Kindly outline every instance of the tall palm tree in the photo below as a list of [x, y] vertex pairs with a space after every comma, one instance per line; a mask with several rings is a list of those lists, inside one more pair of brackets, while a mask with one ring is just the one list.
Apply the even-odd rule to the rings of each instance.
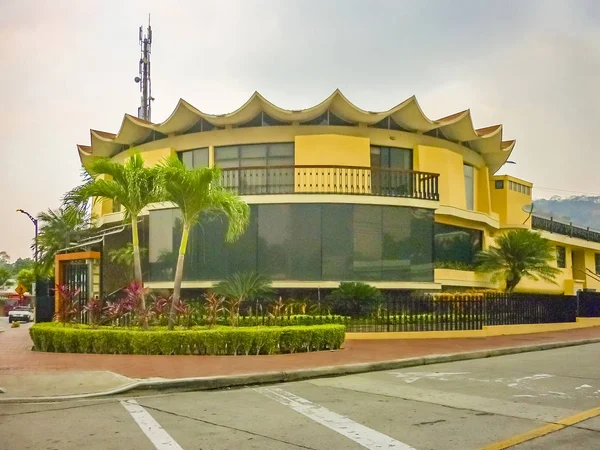
[[228, 230], [226, 236], [226, 241], [231, 242], [238, 238], [245, 230], [248, 224], [250, 211], [248, 205], [235, 194], [224, 189], [217, 184], [221, 172], [215, 168], [187, 169], [177, 156], [173, 155], [162, 162], [160, 166], [164, 200], [169, 201], [178, 206], [181, 212], [183, 223], [182, 236], [175, 274], [174, 289], [169, 318], [169, 329], [173, 329], [175, 318], [175, 307], [180, 297], [184, 263], [190, 229], [199, 219], [202, 213], [217, 213], [228, 217]]
[[[99, 158], [93, 161], [86, 169], [93, 179], [70, 191], [64, 198], [64, 202], [82, 205], [90, 198], [97, 200], [107, 199], [115, 201], [122, 205], [125, 213], [125, 221], [131, 223], [132, 240], [134, 260], [134, 271], [136, 280], [143, 286], [138, 229], [138, 217], [144, 207], [151, 203], [161, 201], [162, 197], [159, 171], [158, 167], [145, 167], [143, 158], [139, 152], [133, 152], [124, 164], [113, 161], [109, 158]], [[140, 307], [145, 310], [145, 298], [143, 289], [141, 289]], [[100, 174], [108, 177], [103, 179], [99, 178]]]
[[52, 272], [55, 254], [60, 250], [68, 247], [85, 237], [90, 233], [90, 226], [89, 217], [86, 211], [68, 206], [63, 206], [56, 210], [49, 209], [38, 214], [37, 219], [40, 227], [37, 240], [38, 246], [38, 274], [45, 276]]
[[495, 279], [503, 278], [506, 284], [505, 291], [511, 293], [523, 277], [535, 280], [542, 279], [553, 283], [560, 270], [549, 263], [555, 259], [555, 248], [553, 244], [538, 233], [525, 229], [509, 230], [496, 239], [496, 246], [483, 251], [478, 254], [476, 260], [479, 271], [491, 273]]

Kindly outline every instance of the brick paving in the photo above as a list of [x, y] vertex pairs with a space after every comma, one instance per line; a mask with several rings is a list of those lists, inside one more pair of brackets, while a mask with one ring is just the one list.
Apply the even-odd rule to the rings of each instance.
[[16, 329], [10, 329], [0, 334], [0, 381], [3, 375], [16, 375], [26, 373], [40, 373], [56, 371], [89, 371], [108, 370], [132, 378], [148, 378], [152, 377], [173, 378], [244, 374], [295, 370], [299, 369], [368, 362], [374, 362], [404, 358], [453, 353], [584, 339], [600, 338], [600, 327], [548, 333], [480, 338], [405, 340], [369, 340], [347, 341], [340, 351], [277, 355], [241, 356], [187, 356], [66, 354], [44, 353], [31, 351], [32, 344], [28, 332], [28, 327], [23, 326]]

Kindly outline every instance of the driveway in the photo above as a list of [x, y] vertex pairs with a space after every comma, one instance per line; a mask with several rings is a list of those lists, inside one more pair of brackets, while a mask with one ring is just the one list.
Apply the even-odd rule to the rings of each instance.
[[[486, 448], [549, 449], [592, 449], [600, 447], [600, 371], [600, 343], [548, 351], [403, 369], [277, 385], [208, 392], [168, 393], [53, 404], [2, 405], [0, 421], [3, 425], [0, 448], [89, 449], [252, 449], [428, 449], [461, 450]], [[521, 443], [523, 432], [531, 439]]]

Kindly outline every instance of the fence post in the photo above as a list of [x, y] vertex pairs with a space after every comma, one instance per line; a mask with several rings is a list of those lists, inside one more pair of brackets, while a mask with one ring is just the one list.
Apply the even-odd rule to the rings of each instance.
[[386, 297], [387, 299], [387, 306], [386, 310], [387, 318], [386, 317], [387, 332], [390, 332], [390, 295], [392, 294], [388, 293]]

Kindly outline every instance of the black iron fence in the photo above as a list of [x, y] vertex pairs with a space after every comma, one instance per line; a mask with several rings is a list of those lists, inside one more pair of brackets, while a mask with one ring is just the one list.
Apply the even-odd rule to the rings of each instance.
[[532, 217], [532, 228], [550, 232], [594, 242], [600, 242], [600, 232], [594, 230], [589, 227], [586, 228], [574, 226], [572, 222], [568, 223], [552, 218], [547, 218], [534, 215]]
[[[240, 324], [274, 325], [280, 323], [290, 324], [297, 323], [344, 323], [350, 332], [390, 332], [425, 331], [480, 330], [485, 326], [575, 322], [578, 312], [578, 298], [574, 296], [531, 294], [513, 294], [495, 293], [464, 295], [441, 295], [423, 294], [397, 291], [388, 293], [381, 301], [372, 301], [336, 300], [326, 299], [319, 303], [308, 300], [283, 307], [275, 313], [273, 303], [261, 302], [247, 303], [241, 312]], [[600, 300], [596, 299], [597, 311], [600, 317]]]
[[[382, 299], [377, 301], [326, 299], [319, 301], [307, 299], [294, 302], [263, 300], [245, 301], [242, 306], [235, 325], [242, 326], [305, 325], [335, 323], [345, 324], [348, 332], [395, 332], [481, 330], [485, 326], [576, 322], [576, 317], [600, 317], [600, 294], [580, 292], [578, 296], [531, 294], [514, 294], [494, 293], [455, 295], [443, 294], [439, 295], [404, 292], [388, 292]], [[193, 325], [207, 325], [209, 320], [202, 301], [191, 301], [191, 314], [180, 324]], [[130, 313], [111, 323], [115, 326], [130, 326], [138, 323]], [[216, 325], [231, 325], [231, 317], [223, 311], [219, 314]], [[83, 311], [78, 318], [81, 323], [88, 323], [89, 314]]]
[[578, 309], [577, 317], [600, 317], [600, 293], [596, 292], [586, 291], [579, 291], [577, 297], [577, 311]]

